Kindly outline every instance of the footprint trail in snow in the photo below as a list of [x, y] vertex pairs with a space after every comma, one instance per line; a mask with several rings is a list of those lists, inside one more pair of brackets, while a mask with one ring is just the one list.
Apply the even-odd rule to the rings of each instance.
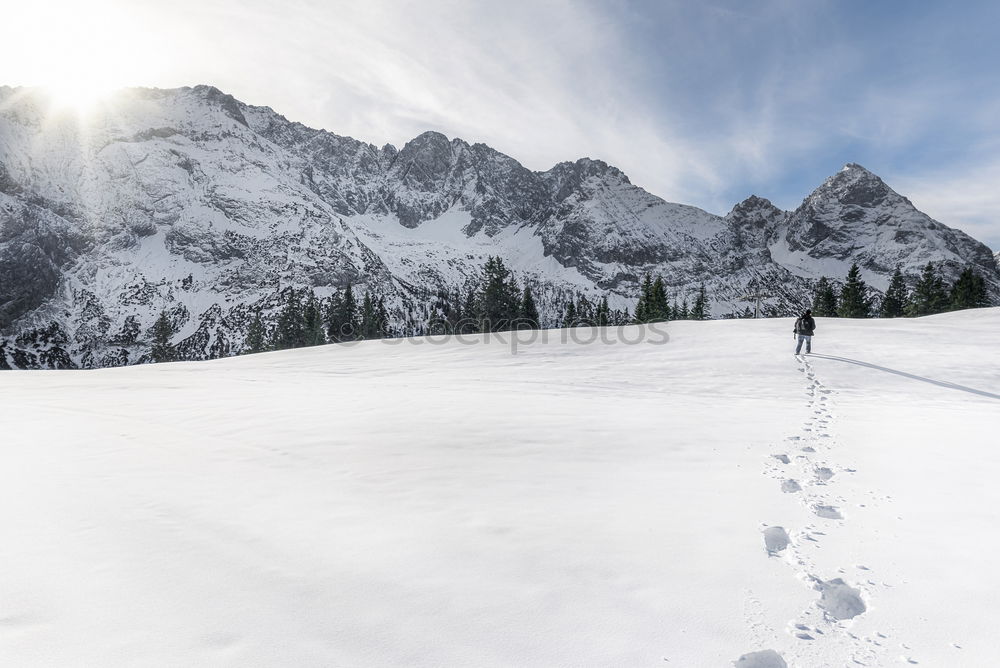
[[[835, 419], [835, 393], [820, 381], [807, 357], [799, 357], [798, 367], [806, 382], [807, 419], [796, 432], [786, 437], [784, 444], [773, 449], [765, 461], [764, 473], [775, 480], [776, 492], [798, 501], [816, 520], [797, 528], [763, 524], [761, 558], [781, 558], [793, 569], [794, 577], [817, 594], [806, 610], [788, 612], [795, 616], [784, 631], [794, 640], [787, 651], [780, 653], [766, 645], [740, 657], [733, 664], [742, 666], [801, 665], [835, 665], [879, 666], [894, 660], [893, 649], [898, 643], [887, 634], [877, 631], [866, 637], [851, 632], [852, 620], [865, 614], [876, 585], [867, 567], [839, 568], [835, 574], [819, 573], [809, 554], [822, 549], [822, 541], [828, 537], [823, 527], [839, 527], [851, 521], [844, 509], [848, 500], [837, 494], [837, 480], [853, 473], [855, 469], [837, 465], [837, 442], [833, 430]], [[754, 642], [761, 643], [761, 629], [754, 629]], [[756, 602], [758, 606], [767, 605], [765, 598]]]

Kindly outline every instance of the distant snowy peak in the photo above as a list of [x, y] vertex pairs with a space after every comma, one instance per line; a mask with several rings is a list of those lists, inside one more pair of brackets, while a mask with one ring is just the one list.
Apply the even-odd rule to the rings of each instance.
[[773, 224], [788, 214], [777, 207], [770, 200], [753, 195], [735, 205], [726, 216], [726, 220], [734, 224], [758, 227], [763, 227]]
[[810, 194], [797, 209], [789, 214], [783, 229], [779, 230], [773, 251], [776, 256], [810, 274], [826, 271], [830, 260], [857, 262], [878, 287], [884, 287], [885, 277], [899, 264], [911, 275], [928, 262], [942, 263], [946, 275], [956, 274], [965, 265], [977, 265], [995, 283], [997, 270], [987, 247], [960, 231], [943, 225], [917, 209], [909, 200], [892, 189], [879, 177], [858, 164], [849, 163]]
[[895, 200], [906, 200], [891, 189], [878, 176], [856, 163], [848, 163], [838, 172], [830, 177], [806, 198], [803, 206], [813, 203], [835, 201], [842, 205], [852, 205], [866, 207], [880, 206]]

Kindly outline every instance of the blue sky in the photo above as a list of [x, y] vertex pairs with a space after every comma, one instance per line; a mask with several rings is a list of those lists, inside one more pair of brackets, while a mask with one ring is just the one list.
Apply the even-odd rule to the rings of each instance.
[[293, 120], [373, 142], [401, 144], [427, 128], [492, 145], [535, 169], [584, 156], [603, 159], [623, 169], [636, 183], [665, 198], [723, 213], [752, 192], [790, 209], [847, 161], [864, 164], [929, 214], [1000, 248], [1000, 2], [762, 0], [758, 2], [519, 0], [492, 2], [460, 0], [241, 0], [90, 0], [52, 0], [10, 9], [0, 31], [0, 83], [84, 88], [141, 85], [165, 87], [211, 83], [247, 102], [271, 106]]

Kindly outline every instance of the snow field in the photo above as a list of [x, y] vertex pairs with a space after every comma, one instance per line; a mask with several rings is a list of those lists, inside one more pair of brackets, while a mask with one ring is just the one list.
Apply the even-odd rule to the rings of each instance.
[[790, 320], [671, 322], [666, 345], [579, 345], [557, 337], [517, 347], [438, 339], [320, 347], [222, 360], [79, 372], [0, 373], [3, 431], [0, 476], [0, 655], [13, 666], [613, 665], [743, 666], [988, 665], [996, 659], [991, 626], [1000, 613], [1000, 586], [990, 576], [997, 546], [999, 454], [994, 447], [1000, 410], [1000, 308], [913, 320], [819, 321], [813, 357], [794, 358]]

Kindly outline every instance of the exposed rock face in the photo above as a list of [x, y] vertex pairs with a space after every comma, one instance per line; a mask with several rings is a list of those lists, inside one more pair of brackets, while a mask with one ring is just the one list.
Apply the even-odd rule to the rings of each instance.
[[586, 158], [537, 173], [487, 146], [426, 132], [399, 148], [369, 144], [291, 122], [267, 108], [248, 106], [214, 88], [202, 86], [170, 90], [133, 89], [119, 93], [105, 111], [83, 118], [50, 115], [44, 97], [32, 90], [0, 88], [0, 367], [109, 366], [148, 360], [152, 325], [161, 310], [170, 314], [175, 348], [183, 359], [200, 359], [242, 351], [250, 312], [257, 307], [273, 313], [285, 287], [312, 288], [321, 296], [348, 283], [383, 294], [397, 323], [426, 289], [461, 286], [491, 254], [500, 255], [537, 288], [543, 316], [552, 318], [551, 300], [579, 291], [593, 297], [607, 292], [615, 306], [631, 306], [643, 273], [662, 273], [679, 300], [705, 283], [718, 316], [743, 310], [748, 289], [765, 291], [767, 313], [784, 312], [805, 303], [811, 282], [822, 274], [840, 279], [854, 260], [877, 289], [898, 262], [911, 277], [928, 261], [941, 262], [950, 278], [970, 262], [984, 272], [994, 297], [1000, 295], [1000, 270], [992, 253], [976, 241], [927, 217], [870, 172], [854, 164], [829, 179], [793, 212], [783, 212], [764, 199], [751, 196], [723, 217], [663, 200], [635, 186], [617, 168]]
[[945, 263], [945, 274], [957, 274], [965, 265], [972, 264], [995, 279], [989, 248], [962, 232], [949, 228], [916, 209], [909, 200], [892, 190], [877, 176], [853, 162], [828, 179], [789, 216], [787, 225], [777, 236], [775, 247], [777, 260], [804, 268], [822, 264], [810, 261], [832, 259], [857, 262], [864, 269], [875, 274], [888, 275], [898, 263], [910, 271], [930, 261]]

